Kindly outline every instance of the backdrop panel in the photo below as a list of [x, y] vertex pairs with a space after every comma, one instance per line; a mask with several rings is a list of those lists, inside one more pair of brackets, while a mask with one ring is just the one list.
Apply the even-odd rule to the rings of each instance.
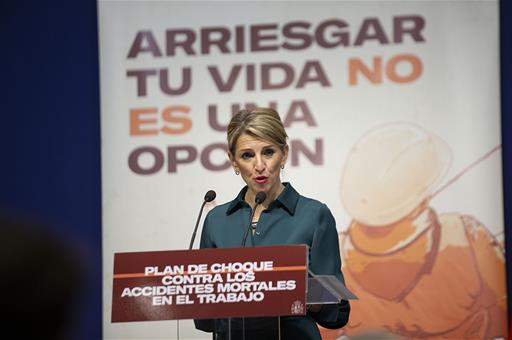
[[[497, 1], [407, 2], [192, 2], [155, 2], [99, 1], [100, 54], [101, 72], [104, 293], [104, 338], [168, 338], [176, 335], [176, 322], [111, 324], [111, 312], [113, 253], [120, 252], [186, 249], [204, 193], [211, 188], [217, 192], [216, 205], [233, 199], [244, 183], [234, 175], [225, 154], [225, 128], [232, 113], [245, 106], [273, 106], [281, 114], [289, 134], [290, 156], [282, 176], [303, 194], [326, 202], [336, 218], [347, 285], [361, 297], [353, 305], [350, 324], [338, 333], [323, 333], [326, 338], [381, 329], [407, 337], [456, 336], [467, 334], [480, 338], [505, 335], [506, 301], [503, 250], [503, 223], [500, 145]], [[190, 322], [179, 323], [185, 338], [206, 338], [206, 334], [195, 331]]]

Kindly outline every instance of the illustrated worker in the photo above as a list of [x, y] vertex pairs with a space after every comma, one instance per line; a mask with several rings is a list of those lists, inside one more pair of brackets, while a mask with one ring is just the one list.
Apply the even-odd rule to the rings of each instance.
[[[358, 141], [347, 158], [341, 181], [342, 201], [352, 220], [347, 230], [340, 234], [340, 248], [347, 285], [360, 299], [352, 302], [352, 310], [349, 324], [341, 331], [322, 330], [324, 340], [341, 336], [380, 332], [396, 335], [400, 338], [415, 339], [483, 339], [506, 338], [506, 296], [504, 250], [500, 244], [484, 225], [469, 214], [456, 212], [438, 213], [429, 205], [432, 193], [448, 169], [452, 157], [447, 144], [436, 136], [410, 124], [390, 124], [374, 129]], [[460, 197], [461, 200], [479, 199], [474, 197]]]

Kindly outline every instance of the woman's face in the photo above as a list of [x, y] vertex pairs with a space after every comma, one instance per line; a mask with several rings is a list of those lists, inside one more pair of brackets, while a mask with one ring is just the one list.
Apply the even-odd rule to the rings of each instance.
[[246, 200], [252, 203], [257, 192], [264, 191], [267, 195], [267, 202], [275, 199], [280, 192], [282, 187], [280, 176], [280, 169], [285, 164], [288, 153], [288, 145], [285, 146], [284, 152], [276, 145], [269, 141], [261, 139], [245, 134], [238, 138], [234, 154], [228, 153], [235, 171], [239, 171], [248, 188]]

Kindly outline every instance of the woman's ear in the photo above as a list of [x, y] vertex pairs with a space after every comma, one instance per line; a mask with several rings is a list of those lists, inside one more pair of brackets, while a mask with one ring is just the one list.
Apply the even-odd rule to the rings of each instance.
[[283, 167], [286, 162], [288, 157], [289, 150], [289, 148], [288, 144], [286, 144], [283, 150], [283, 158], [282, 165]]
[[236, 169], [236, 164], [234, 155], [229, 151], [228, 152], [228, 156], [229, 160], [234, 168]]
[[231, 153], [232, 152], [228, 151], [228, 156], [234, 171], [236, 175], [239, 175], [240, 171], [236, 163], [235, 158]]

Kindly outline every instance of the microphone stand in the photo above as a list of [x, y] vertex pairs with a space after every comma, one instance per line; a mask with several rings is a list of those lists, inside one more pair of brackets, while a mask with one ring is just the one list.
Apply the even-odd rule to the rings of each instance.
[[265, 201], [266, 197], [266, 193], [262, 191], [261, 191], [256, 194], [255, 201], [255, 205], [250, 216], [248, 228], [246, 230], [243, 237], [241, 247], [245, 247], [247, 238], [250, 230], [252, 226], [252, 221], [256, 211], [256, 209], [259, 205]]
[[216, 195], [215, 191], [211, 190], [209, 190], [205, 195], [204, 200], [202, 204], [196, 221], [194, 230], [191, 239], [188, 250], [191, 250], [193, 246], [201, 216], [202, 216], [203, 211], [205, 204], [210, 202], [214, 200], [216, 196]]
[[[252, 221], [256, 211], [256, 209], [261, 203], [265, 201], [266, 197], [266, 193], [261, 191], [256, 194], [255, 201], [255, 205], [250, 216], [249, 223], [249, 224], [244, 234], [242, 242], [241, 247], [245, 247], [246, 245], [246, 240], [248, 236], [249, 232], [249, 231], [252, 227]], [[242, 317], [242, 340], [245, 340], [245, 319], [246, 318]], [[230, 321], [229, 319], [228, 321], [228, 326], [229, 330], [231, 328]], [[231, 334], [229, 334], [229, 339], [231, 339]]]
[[196, 235], [198, 227], [200, 220], [204, 207], [207, 202], [208, 201], [204, 200], [201, 206], [200, 211], [197, 218], [195, 226], [190, 242], [188, 250], [192, 250], [193, 245]]
[[[215, 199], [216, 195], [215, 191], [211, 190], [209, 190], [205, 195], [204, 199], [202, 204], [197, 218], [192, 236], [190, 242], [188, 250], [191, 250], [193, 246], [201, 216], [202, 216], [203, 210], [205, 205]], [[179, 340], [179, 320], [177, 320], [177, 340]]]
[[248, 236], [249, 232], [249, 231], [252, 227], [252, 220], [255, 214], [256, 208], [259, 204], [257, 202], [250, 216], [249, 224], [248, 227], [245, 232], [242, 240], [241, 247], [245, 247], [246, 245], [246, 240]]

